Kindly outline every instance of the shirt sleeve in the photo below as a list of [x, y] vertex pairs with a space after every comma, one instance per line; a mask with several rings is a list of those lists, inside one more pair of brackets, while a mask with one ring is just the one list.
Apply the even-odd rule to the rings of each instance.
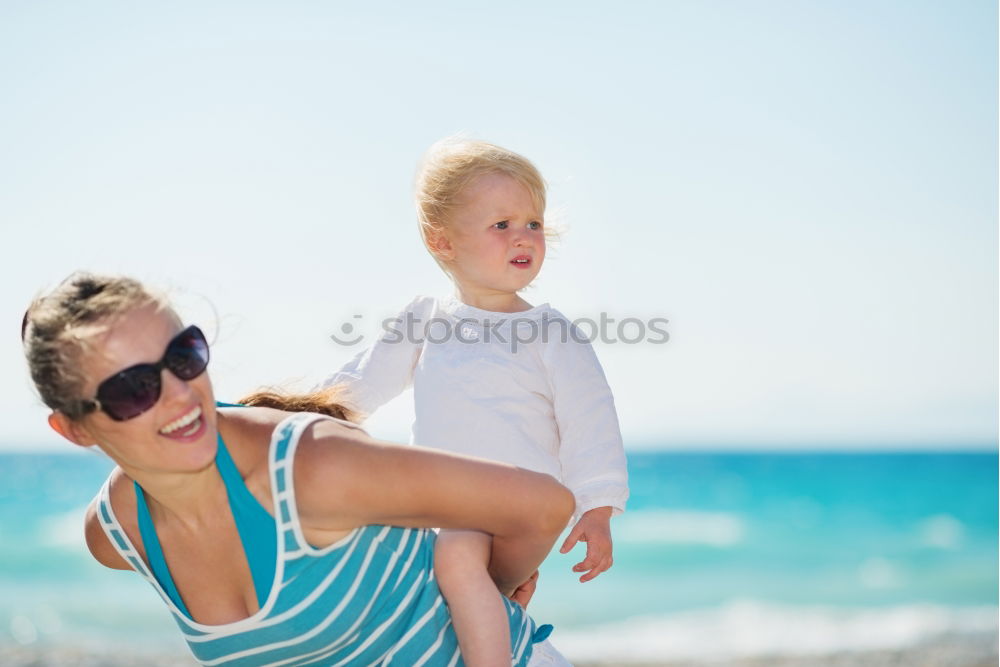
[[386, 321], [381, 335], [371, 346], [359, 353], [342, 367], [318, 384], [314, 389], [322, 389], [337, 385], [344, 390], [344, 404], [360, 413], [363, 420], [412, 385], [414, 372], [422, 348], [424, 327], [434, 300], [427, 297], [419, 297], [404, 308], [395, 318]]
[[566, 340], [554, 340], [546, 346], [543, 356], [552, 389], [554, 412], [560, 438], [559, 453], [563, 482], [575, 495], [577, 504], [574, 522], [585, 512], [598, 507], [611, 506], [614, 516], [623, 512], [629, 495], [626, 460], [614, 400], [601, 366], [589, 341], [577, 331], [576, 337], [568, 336]]

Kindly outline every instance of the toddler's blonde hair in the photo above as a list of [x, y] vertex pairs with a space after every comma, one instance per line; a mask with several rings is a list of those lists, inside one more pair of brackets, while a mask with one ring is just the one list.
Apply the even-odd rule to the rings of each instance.
[[526, 187], [542, 215], [546, 206], [546, 185], [538, 169], [526, 158], [514, 152], [487, 142], [450, 136], [433, 144], [424, 156], [417, 173], [415, 188], [415, 199], [419, 229], [424, 245], [443, 269], [448, 271], [434, 250], [432, 239], [445, 229], [463, 191], [477, 178], [487, 174], [500, 173], [509, 176]]

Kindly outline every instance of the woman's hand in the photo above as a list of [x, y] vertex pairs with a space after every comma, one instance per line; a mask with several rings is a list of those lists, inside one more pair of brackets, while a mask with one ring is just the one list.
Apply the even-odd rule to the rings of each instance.
[[539, 572], [537, 569], [530, 578], [516, 588], [511, 594], [509, 598], [518, 603], [522, 608], [526, 608], [536, 589]]

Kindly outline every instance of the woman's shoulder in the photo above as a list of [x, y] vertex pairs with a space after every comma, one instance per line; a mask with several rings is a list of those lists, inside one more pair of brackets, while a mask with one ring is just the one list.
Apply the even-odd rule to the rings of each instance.
[[[107, 567], [114, 569], [132, 569], [111, 542], [103, 524], [108, 520], [115, 521], [126, 534], [134, 535], [138, 532], [136, 516], [136, 500], [133, 481], [117, 466], [109, 475], [106, 485], [107, 494], [104, 487], [92, 501], [87, 510], [85, 520], [85, 537], [88, 548], [95, 559]], [[106, 503], [111, 507], [102, 507]], [[102, 516], [107, 517], [102, 522]]]
[[270, 408], [247, 408], [227, 411], [220, 419], [220, 429], [232, 458], [243, 475], [247, 486], [260, 499], [271, 497], [271, 462], [270, 447], [272, 441], [281, 442], [278, 429], [285, 420], [298, 416], [308, 423], [297, 435], [295, 445], [285, 450], [294, 460], [293, 487], [299, 514], [307, 530], [315, 530], [315, 507], [321, 508], [318, 515], [326, 518], [319, 523], [323, 531], [331, 528], [324, 513], [339, 496], [330, 490], [348, 486], [358, 463], [366, 458], [363, 452], [371, 451], [374, 442], [365, 431], [353, 423], [320, 414], [284, 411]]
[[[287, 419], [301, 413], [295, 413], [267, 407], [248, 407], [244, 408], [220, 408], [218, 429], [232, 458], [245, 477], [257, 470], [267, 471], [270, 444], [276, 428]], [[329, 444], [339, 440], [356, 442], [369, 439], [364, 430], [354, 423], [326, 416], [316, 415], [317, 419], [302, 433], [299, 444], [299, 451], [311, 451], [318, 444]]]
[[265, 407], [239, 407], [221, 407], [217, 409], [217, 428], [228, 449], [247, 449], [252, 450], [266, 448], [273, 430], [289, 413], [277, 409]]
[[244, 479], [248, 484], [259, 477], [259, 481], [267, 485], [269, 448], [274, 428], [290, 414], [277, 409], [263, 407], [232, 407], [217, 409], [217, 428], [226, 449]]
[[[285, 420], [300, 413], [287, 411], [268, 407], [226, 407], [218, 409], [218, 428], [228, 449], [244, 449], [255, 450], [262, 449], [266, 452], [275, 429]], [[318, 423], [323, 424], [323, 433], [350, 433], [354, 435], [364, 434], [364, 429], [356, 423], [324, 415], [315, 415]]]

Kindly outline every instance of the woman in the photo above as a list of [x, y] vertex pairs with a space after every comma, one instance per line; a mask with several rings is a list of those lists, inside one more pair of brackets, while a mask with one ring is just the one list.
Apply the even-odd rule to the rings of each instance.
[[[455, 664], [460, 658], [447, 610], [433, 577], [433, 527], [482, 530], [493, 535], [490, 571], [500, 590], [513, 591], [523, 584], [530, 598], [531, 577], [571, 515], [574, 497], [551, 477], [508, 466], [423, 449], [378, 442], [348, 422], [306, 413], [293, 414], [262, 407], [217, 409], [208, 375], [208, 345], [197, 327], [184, 327], [169, 305], [130, 278], [76, 274], [30, 306], [23, 331], [25, 350], [36, 386], [52, 412], [48, 422], [58, 433], [79, 446], [100, 448], [118, 464], [86, 517], [86, 539], [93, 556], [108, 568], [137, 570], [162, 594], [196, 657], [205, 665]], [[514, 664], [525, 664], [543, 634], [517, 603], [506, 600]], [[499, 490], [508, 501], [495, 503]]]

